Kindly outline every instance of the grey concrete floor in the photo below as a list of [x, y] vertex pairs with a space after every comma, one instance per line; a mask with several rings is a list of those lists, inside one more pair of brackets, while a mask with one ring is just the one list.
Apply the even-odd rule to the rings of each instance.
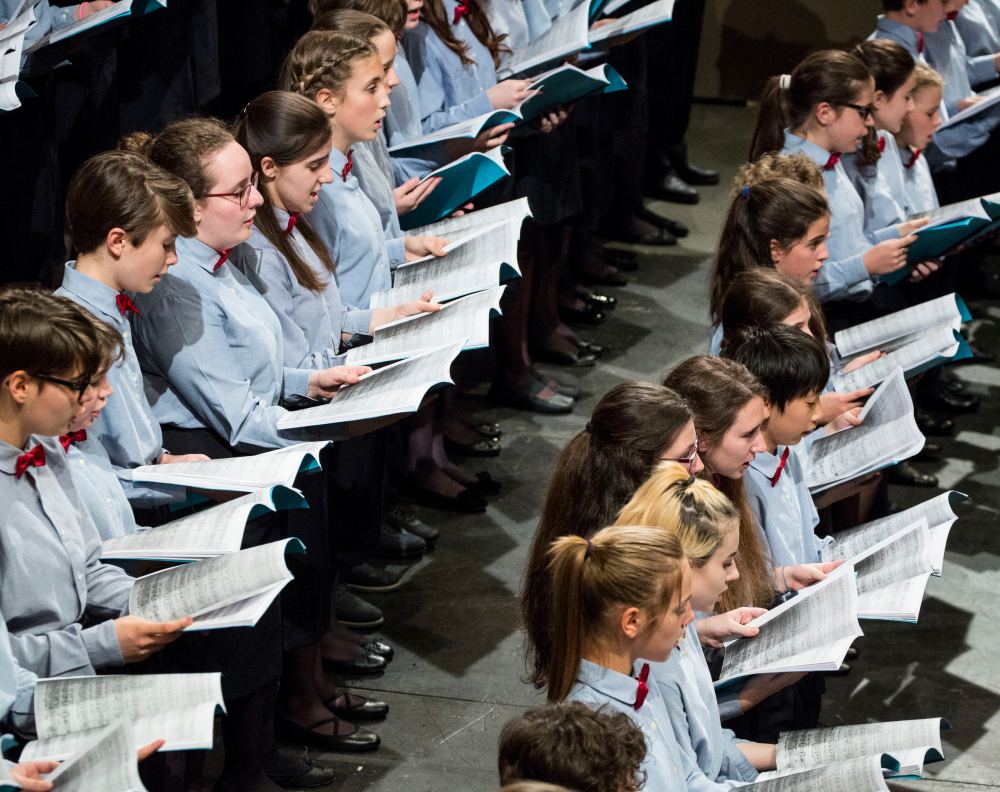
[[[522, 709], [542, 702], [541, 696], [523, 681], [522, 638], [518, 631], [517, 596], [526, 555], [555, 458], [567, 441], [582, 429], [601, 394], [623, 379], [655, 380], [678, 361], [708, 349], [707, 266], [726, 208], [728, 186], [747, 153], [754, 116], [750, 109], [696, 105], [689, 139], [692, 162], [722, 171], [722, 185], [701, 189], [702, 201], [694, 207], [652, 202], [650, 208], [689, 224], [692, 234], [675, 248], [640, 248], [641, 265], [626, 288], [610, 290], [620, 302], [604, 326], [584, 334], [609, 349], [595, 368], [572, 371], [554, 368], [546, 372], [583, 387], [585, 395], [572, 415], [549, 417], [484, 407], [483, 416], [503, 423], [503, 455], [469, 467], [488, 471], [503, 482], [503, 492], [483, 515], [459, 516], [424, 510], [422, 517], [443, 532], [436, 549], [408, 570], [404, 587], [370, 600], [386, 613], [381, 636], [397, 649], [385, 676], [344, 681], [352, 689], [390, 702], [390, 719], [372, 727], [384, 739], [380, 751], [367, 755], [312, 754], [314, 759], [338, 771], [337, 790], [475, 792], [497, 789], [496, 742], [503, 723]], [[975, 505], [953, 528], [943, 578], [932, 578], [918, 625], [865, 622], [860, 658], [849, 677], [829, 680], [822, 720], [829, 725], [915, 717], [945, 716], [955, 728], [946, 739], [947, 762], [929, 766], [925, 780], [912, 788], [961, 791], [995, 784], [1000, 768], [1000, 740], [991, 730], [1000, 728], [1000, 631], [993, 622], [1000, 574], [1000, 535], [997, 531], [1000, 431], [995, 429], [995, 407], [960, 418], [955, 439], [944, 439], [945, 457], [940, 464], [921, 466], [942, 476], [944, 484], [972, 495]], [[956, 371], [985, 397], [1000, 387], [1000, 368], [969, 365]], [[987, 349], [998, 349], [1000, 308], [993, 308], [975, 327], [977, 339]], [[893, 488], [891, 496], [902, 508], [937, 492]]]

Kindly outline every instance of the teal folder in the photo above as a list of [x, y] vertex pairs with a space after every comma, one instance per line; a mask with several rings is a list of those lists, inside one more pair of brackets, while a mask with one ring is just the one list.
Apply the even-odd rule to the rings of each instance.
[[481, 192], [509, 174], [505, 167], [487, 155], [475, 152], [435, 171], [430, 176], [440, 176], [442, 180], [416, 209], [399, 217], [401, 229], [405, 231], [435, 222], [444, 218], [464, 205]]
[[525, 101], [519, 108], [522, 118], [518, 124], [535, 119], [542, 110], [557, 104], [568, 104], [589, 95], [609, 93], [628, 89], [627, 84], [621, 76], [612, 66], [606, 64], [601, 67], [586, 72], [572, 66], [562, 67], [536, 81], [532, 86], [541, 89], [541, 94]]

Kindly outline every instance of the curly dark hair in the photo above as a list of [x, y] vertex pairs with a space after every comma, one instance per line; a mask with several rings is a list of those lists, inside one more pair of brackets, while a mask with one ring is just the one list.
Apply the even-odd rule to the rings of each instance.
[[611, 710], [603, 706], [595, 710], [579, 702], [562, 702], [528, 710], [505, 725], [500, 735], [498, 763], [501, 786], [524, 780], [530, 780], [563, 786], [578, 792], [638, 792], [645, 782], [645, 774], [639, 769], [648, 751], [642, 732], [627, 714]]

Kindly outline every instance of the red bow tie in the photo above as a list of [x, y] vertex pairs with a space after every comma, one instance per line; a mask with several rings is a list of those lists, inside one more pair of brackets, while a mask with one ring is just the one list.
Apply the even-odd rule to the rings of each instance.
[[466, 0], [455, 7], [452, 25], [457, 25], [463, 16], [466, 16], [469, 12], [469, 7], [468, 0]]
[[68, 451], [70, 445], [75, 442], [85, 442], [87, 439], [87, 434], [86, 430], [79, 430], [58, 437], [60, 442], [63, 446], [64, 450]]
[[839, 162], [841, 156], [841, 152], [832, 152], [827, 162], [824, 167], [824, 170], [830, 170], [834, 168]]
[[289, 213], [289, 218], [285, 233], [290, 234], [296, 225], [301, 213], [297, 211]]
[[227, 261], [229, 255], [234, 248], [230, 248], [224, 250], [221, 254], [217, 263], [213, 266], [213, 271], [216, 271], [220, 267]]
[[880, 153], [884, 153], [886, 145], [886, 141], [884, 137], [880, 137], [877, 142], [877, 146]]
[[924, 51], [925, 44], [922, 32], [918, 31], [916, 33], [918, 40], [918, 54], [922, 54]]
[[912, 152], [909, 162], [904, 166], [908, 169], [912, 168], [918, 160], [922, 153], [922, 149], [917, 149]]
[[637, 711], [642, 707], [649, 690], [647, 683], [650, 671], [649, 663], [645, 663], [637, 679], [638, 685], [634, 709]]
[[353, 148], [347, 152], [347, 162], [342, 171], [342, 177], [344, 182], [346, 182], [346, 179], [353, 167], [352, 156]]
[[29, 466], [39, 467], [44, 466], [46, 461], [45, 450], [41, 445], [36, 445], [33, 449], [19, 456], [16, 461], [15, 468], [16, 479], [20, 479]]
[[950, 21], [955, 21], [959, 15], [959, 11], [952, 11], [947, 13], [946, 18]]
[[128, 311], [130, 311], [138, 315], [141, 315], [131, 299], [126, 294], [118, 294], [116, 297], [116, 303], [122, 316], [125, 316]]
[[780, 478], [782, 472], [786, 465], [790, 450], [790, 447], [786, 447], [774, 475], [770, 480], [772, 488], [776, 486]]

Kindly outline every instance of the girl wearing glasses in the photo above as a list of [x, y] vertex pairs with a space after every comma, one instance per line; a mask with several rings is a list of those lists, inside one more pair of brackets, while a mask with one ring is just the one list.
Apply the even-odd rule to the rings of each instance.
[[[771, 78], [765, 89], [749, 157], [755, 161], [768, 152], [787, 154], [801, 151], [823, 169], [831, 220], [828, 245], [830, 257], [815, 279], [814, 288], [820, 302], [844, 300], [861, 301], [871, 297], [875, 277], [895, 271], [906, 265], [906, 250], [915, 239], [911, 232], [927, 223], [923, 220], [892, 226], [877, 233], [873, 244], [864, 235], [864, 205], [840, 161], [841, 156], [858, 148], [873, 125], [871, 109], [875, 91], [874, 80], [866, 65], [855, 56], [831, 49], [809, 55], [790, 74]], [[843, 309], [855, 323], [860, 320], [855, 309]]]

